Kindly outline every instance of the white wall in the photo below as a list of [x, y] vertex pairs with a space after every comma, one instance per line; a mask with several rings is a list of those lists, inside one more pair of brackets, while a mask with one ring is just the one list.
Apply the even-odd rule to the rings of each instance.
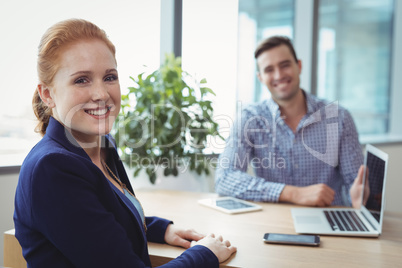
[[393, 143], [395, 144], [390, 144], [374, 145], [385, 152], [389, 155], [388, 171], [386, 189], [386, 211], [390, 211], [402, 213], [402, 177], [402, 143], [397, 143], [399, 144]]
[[17, 184], [18, 178], [18, 174], [12, 174], [8, 175], [0, 175], [0, 230], [1, 236], [0, 241], [0, 268], [3, 264], [4, 240], [3, 235], [5, 231], [9, 230], [14, 228], [13, 218], [14, 204], [14, 197], [15, 191]]

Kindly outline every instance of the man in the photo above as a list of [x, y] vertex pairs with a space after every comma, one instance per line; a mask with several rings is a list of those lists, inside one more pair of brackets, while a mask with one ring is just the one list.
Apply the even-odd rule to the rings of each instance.
[[[329, 103], [318, 99], [300, 88], [300, 76], [302, 64], [296, 55], [291, 41], [285, 37], [275, 36], [263, 41], [256, 49], [255, 56], [258, 68], [258, 79], [270, 90], [271, 98], [246, 108], [234, 126], [220, 159], [216, 174], [216, 189], [217, 193], [254, 201], [285, 202], [311, 206], [348, 205], [358, 206], [361, 196], [363, 169], [359, 168], [364, 161], [355, 125], [349, 112], [335, 103]], [[247, 172], [249, 164], [254, 169], [255, 177]]]

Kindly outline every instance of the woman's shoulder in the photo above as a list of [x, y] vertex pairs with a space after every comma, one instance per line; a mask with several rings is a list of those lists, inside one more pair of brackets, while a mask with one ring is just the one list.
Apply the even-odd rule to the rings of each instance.
[[45, 163], [50, 160], [56, 158], [69, 158], [73, 159], [75, 158], [70, 151], [65, 148], [58, 143], [50, 139], [45, 136], [42, 140], [37, 143], [31, 150], [26, 157], [22, 165], [21, 170], [26, 166], [32, 167], [32, 165], [36, 165], [39, 163]]
[[20, 180], [31, 180], [35, 177], [41, 176], [43, 181], [46, 177], [59, 176], [64, 173], [67, 174], [82, 173], [92, 165], [92, 163], [88, 157], [74, 153], [51, 139], [43, 138], [39, 143], [34, 146], [25, 159], [21, 167], [20, 174]]

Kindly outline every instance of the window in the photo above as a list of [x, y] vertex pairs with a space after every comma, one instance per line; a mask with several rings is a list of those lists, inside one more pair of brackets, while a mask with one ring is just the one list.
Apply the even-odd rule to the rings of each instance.
[[256, 68], [253, 52], [258, 42], [266, 37], [278, 34], [288, 36], [292, 39], [298, 56], [302, 60], [301, 87], [305, 90], [330, 101], [337, 101], [351, 112], [357, 126], [361, 142], [393, 142], [401, 140], [402, 128], [398, 118], [402, 111], [397, 100], [402, 94], [397, 88], [401, 83], [401, 53], [399, 48], [402, 44], [401, 21], [402, 5], [396, 5], [396, 0], [245, 0], [239, 0], [238, 83], [238, 99], [244, 104], [260, 101], [269, 97], [269, 92], [258, 80], [255, 75]]
[[[217, 94], [212, 100], [212, 104], [214, 109], [214, 119], [220, 126], [220, 134], [225, 138], [229, 135], [231, 124], [235, 115], [236, 109], [236, 87], [237, 27], [238, 0], [206, 0], [202, 1], [198, 0], [183, 0], [183, 10], [182, 51], [182, 63], [183, 69], [199, 80], [206, 78], [209, 87]], [[210, 144], [205, 152], [219, 153], [225, 146], [224, 141], [215, 141]]]
[[36, 1], [24, 0], [0, 1], [0, 30], [2, 34], [2, 42], [0, 42], [0, 49], [2, 56], [0, 63], [0, 72], [3, 78], [2, 80], [0, 104], [2, 108], [0, 112], [0, 166], [11, 166], [20, 165], [27, 153], [41, 136], [33, 131], [36, 124], [36, 119], [32, 111], [31, 104], [32, 97], [37, 83], [36, 63], [37, 47], [41, 37], [47, 28], [59, 21], [70, 18], [83, 18], [95, 23], [107, 33], [117, 49], [117, 58], [121, 88], [123, 93], [127, 87], [131, 86], [129, 76], [134, 76], [144, 71], [144, 64], [152, 70], [159, 66], [160, 58], [159, 54], [160, 46], [160, 0], [117, 0], [112, 2], [104, 0], [94, 1], [84, 1], [78, 0], [62, 1], [40, 0]]
[[293, 39], [294, 33], [293, 29], [294, 19], [294, 0], [239, 0], [238, 44], [238, 86], [239, 90], [238, 95], [238, 99], [243, 106], [249, 103], [256, 102], [269, 97], [269, 90], [259, 82], [256, 75], [256, 65], [254, 57], [254, 51], [259, 42], [265, 38], [274, 35], [283, 35]]
[[355, 120], [359, 134], [383, 134], [389, 132], [391, 64], [392, 48], [393, 11], [394, 5], [392, 0], [360, 0], [350, 1], [327, 0], [319, 2], [318, 26], [317, 79], [317, 96], [333, 101], [337, 100], [350, 111]]

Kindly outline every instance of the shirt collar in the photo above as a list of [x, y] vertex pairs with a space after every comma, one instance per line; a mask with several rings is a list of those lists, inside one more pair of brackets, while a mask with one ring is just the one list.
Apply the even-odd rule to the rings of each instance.
[[267, 104], [268, 108], [270, 112], [273, 116], [275, 118], [279, 117], [280, 116], [280, 112], [279, 105], [274, 101], [272, 97], [268, 99]]
[[311, 114], [315, 112], [316, 109], [315, 108], [317, 103], [316, 98], [312, 95], [307, 93], [303, 90], [302, 90], [306, 100], [307, 110], [307, 114]]
[[[317, 103], [313, 95], [307, 93], [302, 89], [301, 89], [305, 97], [307, 108], [307, 114], [310, 114], [314, 112], [315, 110], [316, 103]], [[270, 99], [269, 97], [267, 104], [268, 108], [272, 115], [276, 118], [280, 116], [280, 112], [279, 105], [274, 101], [272, 97]]]

